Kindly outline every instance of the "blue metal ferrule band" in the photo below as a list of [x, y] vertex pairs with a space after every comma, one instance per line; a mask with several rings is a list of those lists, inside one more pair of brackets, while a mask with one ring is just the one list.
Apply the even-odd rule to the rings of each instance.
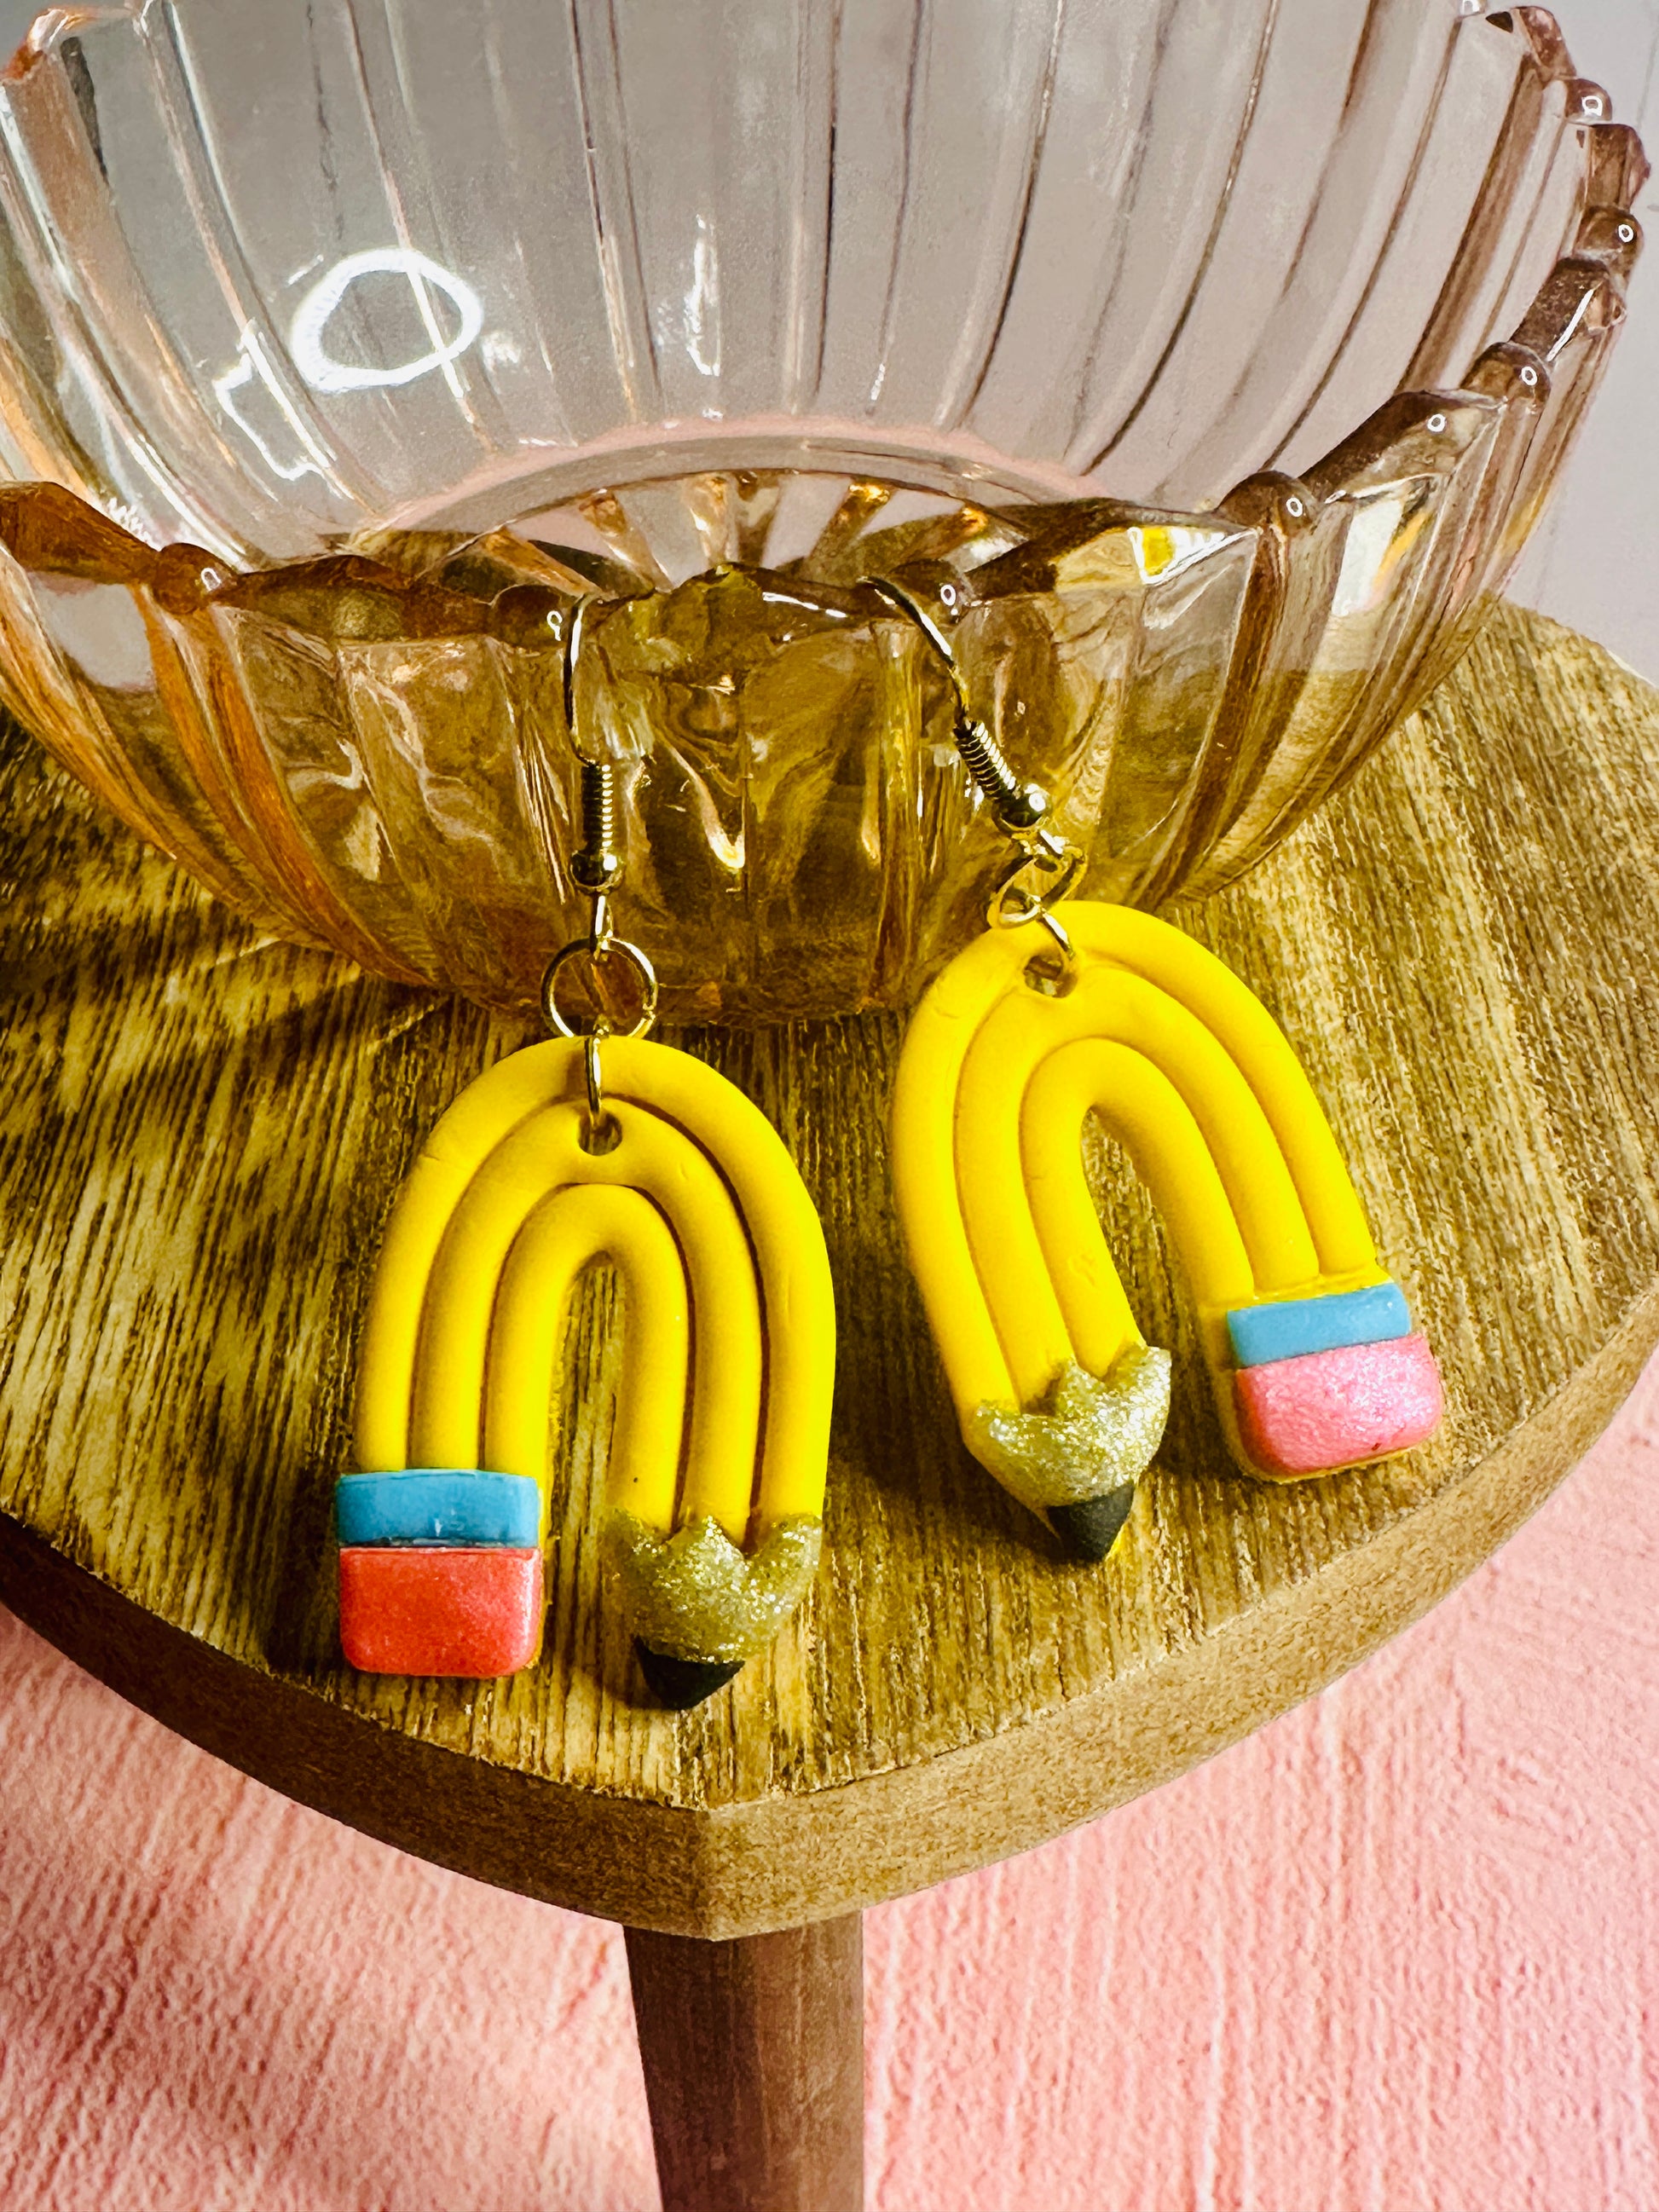
[[349, 1474], [339, 1479], [335, 1491], [338, 1540], [342, 1546], [538, 1547], [541, 1538], [541, 1497], [538, 1484], [528, 1478], [482, 1470], [416, 1468], [391, 1472]]
[[1236, 1364], [1243, 1369], [1314, 1352], [1393, 1340], [1412, 1334], [1413, 1327], [1407, 1300], [1396, 1283], [1389, 1281], [1354, 1290], [1235, 1310], [1226, 1316]]

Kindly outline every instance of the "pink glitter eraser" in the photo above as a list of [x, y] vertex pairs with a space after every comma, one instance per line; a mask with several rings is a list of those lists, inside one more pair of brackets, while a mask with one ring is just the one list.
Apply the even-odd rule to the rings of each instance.
[[1443, 1400], [1438, 1366], [1423, 1335], [1414, 1334], [1388, 1341], [1309, 1353], [1235, 1371], [1234, 1389], [1241, 1437], [1250, 1460], [1266, 1473], [1290, 1477], [1324, 1473], [1413, 1447], [1431, 1436], [1443, 1417]]
[[343, 1547], [338, 1557], [341, 1640], [348, 1663], [362, 1671], [381, 1674], [485, 1679], [509, 1674], [531, 1663], [539, 1647], [544, 1599], [540, 1550], [511, 1547], [447, 1548], [367, 1546]]

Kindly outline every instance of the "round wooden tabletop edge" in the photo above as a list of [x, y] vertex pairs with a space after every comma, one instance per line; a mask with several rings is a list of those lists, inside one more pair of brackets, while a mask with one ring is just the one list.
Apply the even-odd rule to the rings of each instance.
[[1038, 1845], [1174, 1778], [1316, 1692], [1451, 1591], [1543, 1502], [1610, 1420], [1659, 1341], [1659, 1290], [1638, 1302], [1615, 1334], [1497, 1448], [1365, 1544], [1151, 1666], [978, 1742], [828, 1789], [697, 1808], [599, 1793], [487, 1761], [396, 1730], [222, 1651], [145, 1609], [8, 1516], [0, 1515], [0, 1601], [74, 1662], [176, 1734], [296, 1802], [434, 1863], [564, 1908], [663, 1932], [722, 1940], [828, 1918], [914, 1892]]

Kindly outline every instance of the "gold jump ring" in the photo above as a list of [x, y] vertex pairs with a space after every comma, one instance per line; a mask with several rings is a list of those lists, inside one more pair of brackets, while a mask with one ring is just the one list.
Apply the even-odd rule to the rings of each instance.
[[[988, 903], [987, 920], [992, 928], [1015, 928], [1036, 921], [1045, 924], [1069, 957], [1072, 950], [1064, 933], [1052, 919], [1051, 912], [1071, 891], [1085, 862], [1082, 851], [1068, 844], [1060, 844], [1057, 850], [1047, 846], [1024, 852], [995, 887]], [[1019, 883], [1019, 878], [1034, 866], [1053, 878], [1038, 890]]]
[[565, 946], [550, 964], [543, 981], [541, 1003], [550, 1030], [560, 1037], [573, 1038], [590, 1033], [579, 1029], [564, 1013], [558, 1003], [558, 983], [576, 960], [586, 960], [592, 971], [605, 961], [618, 957], [634, 970], [641, 990], [641, 1009], [632, 1024], [621, 1030], [602, 1016], [595, 1018], [593, 1029], [611, 1036], [630, 1037], [642, 1036], [654, 1021], [659, 995], [659, 981], [651, 963], [641, 949], [627, 940], [613, 936], [601, 947], [587, 939], [578, 939]]

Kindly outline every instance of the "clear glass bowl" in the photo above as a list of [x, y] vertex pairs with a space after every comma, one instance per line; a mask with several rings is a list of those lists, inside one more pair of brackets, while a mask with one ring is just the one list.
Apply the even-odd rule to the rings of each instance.
[[395, 975], [520, 1004], [585, 914], [567, 878], [577, 773], [561, 697], [562, 640], [576, 596], [594, 597], [578, 688], [583, 740], [621, 765], [629, 871], [617, 920], [659, 962], [672, 1015], [757, 1020], [905, 1001], [975, 927], [1004, 848], [954, 755], [945, 678], [921, 637], [864, 580], [897, 577], [950, 630], [975, 705], [1090, 855], [1087, 890], [1144, 903], [1206, 890], [1245, 870], [1341, 781], [1447, 667], [1516, 557], [1606, 363], [1640, 233], [1630, 212], [1647, 163], [1538, 8], [1482, 14], [1474, 0], [156, 0], [44, 15], [0, 81], [0, 696], [129, 823], [260, 922]]

